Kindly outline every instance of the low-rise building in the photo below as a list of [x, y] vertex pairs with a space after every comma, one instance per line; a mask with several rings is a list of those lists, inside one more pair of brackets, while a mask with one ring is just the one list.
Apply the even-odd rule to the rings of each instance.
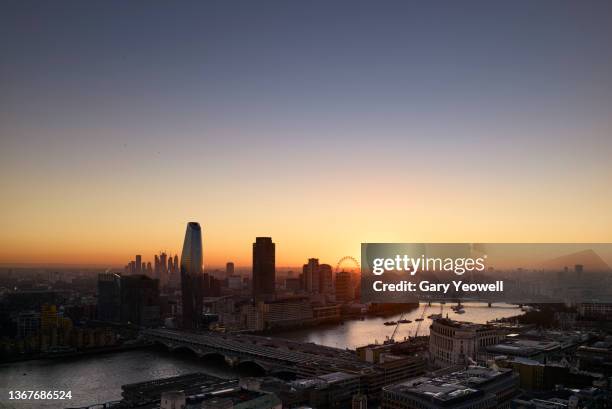
[[456, 365], [463, 365], [475, 362], [480, 351], [487, 347], [498, 343], [504, 339], [504, 331], [496, 327], [488, 325], [456, 321], [445, 318], [441, 318], [433, 321], [430, 327], [430, 339], [429, 344], [430, 362], [434, 367], [441, 368]]
[[465, 409], [500, 409], [509, 408], [510, 403], [518, 388], [518, 376], [508, 369], [495, 369], [471, 366], [467, 369], [440, 376], [424, 376], [388, 386], [383, 388], [382, 403], [382, 409], [438, 409], [451, 407]]

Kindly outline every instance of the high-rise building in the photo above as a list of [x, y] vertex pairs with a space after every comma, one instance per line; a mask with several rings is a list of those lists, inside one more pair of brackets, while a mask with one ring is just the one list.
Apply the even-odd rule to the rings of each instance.
[[332, 269], [331, 265], [327, 264], [319, 264], [319, 292], [323, 294], [333, 294], [333, 276]]
[[159, 260], [161, 272], [163, 274], [167, 272], [167, 255], [165, 252], [161, 252], [159, 256]]
[[120, 281], [121, 277], [120, 274], [110, 273], [103, 273], [98, 275], [98, 287], [97, 302], [98, 318], [100, 321], [115, 322], [119, 322], [121, 315]]
[[200, 326], [203, 309], [203, 267], [202, 234], [200, 225], [196, 222], [189, 222], [186, 229], [180, 264], [181, 280], [182, 305], [183, 327], [185, 328], [194, 329]]
[[160, 315], [159, 284], [158, 279], [152, 279], [143, 274], [136, 274], [138, 275], [124, 276], [120, 278], [120, 288], [121, 322], [133, 324], [148, 327], [159, 325]]
[[253, 299], [258, 300], [273, 298], [275, 291], [275, 245], [270, 237], [257, 237], [255, 243], [253, 243], [253, 266], [252, 270], [253, 292]]
[[303, 270], [304, 288], [307, 292], [314, 293], [318, 293], [319, 291], [320, 278], [319, 277], [319, 260], [315, 258], [308, 259], [308, 263], [303, 266]]
[[352, 301], [355, 297], [354, 287], [353, 286], [351, 274], [350, 272], [342, 271], [336, 274], [336, 283], [335, 288], [336, 296], [336, 300], [340, 302], [348, 302]]
[[140, 255], [136, 255], [135, 258], [135, 265], [136, 269], [135, 271], [136, 273], [140, 273], [142, 268], [142, 256]]
[[227, 262], [226, 267], [226, 277], [230, 277], [230, 276], [234, 275], [235, 268], [234, 267], [234, 263], [232, 262]]

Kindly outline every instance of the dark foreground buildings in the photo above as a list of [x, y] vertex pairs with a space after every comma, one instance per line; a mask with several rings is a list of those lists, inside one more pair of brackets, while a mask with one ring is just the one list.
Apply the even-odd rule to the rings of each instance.
[[203, 269], [202, 234], [200, 225], [196, 222], [189, 222], [186, 230], [180, 263], [181, 279], [182, 315], [182, 319], [183, 327], [187, 329], [196, 329], [200, 327], [201, 318], [203, 307]]
[[273, 298], [275, 291], [275, 245], [270, 237], [257, 237], [255, 243], [253, 243], [253, 298], [257, 301]]
[[159, 283], [158, 279], [152, 279], [144, 275], [134, 275], [121, 277], [121, 321], [146, 327], [152, 327], [159, 324], [160, 316]]
[[98, 320], [108, 322], [118, 322], [146, 327], [153, 327], [159, 325], [160, 317], [159, 280], [150, 278], [141, 274], [125, 276], [113, 273], [103, 273], [98, 276]]

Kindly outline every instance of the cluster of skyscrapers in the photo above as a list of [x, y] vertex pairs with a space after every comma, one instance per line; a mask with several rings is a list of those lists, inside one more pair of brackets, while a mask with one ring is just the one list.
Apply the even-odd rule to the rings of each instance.
[[[153, 264], [143, 262], [140, 254], [126, 266], [127, 276], [136, 276], [145, 275], [159, 282], [159, 290], [167, 289], [167, 295], [180, 289], [180, 298], [177, 302], [175, 316], [180, 317], [176, 324], [186, 329], [198, 329], [205, 325], [202, 320], [205, 297], [219, 297], [221, 282], [214, 274], [205, 274], [203, 268], [203, 248], [202, 229], [198, 222], [188, 222], [186, 229], [180, 260], [177, 255], [172, 257], [163, 252], [155, 256]], [[298, 278], [286, 278], [284, 293], [279, 295], [276, 291], [276, 267], [275, 258], [276, 246], [271, 237], [257, 237], [252, 245], [252, 258], [251, 295], [253, 303], [262, 303], [279, 302], [278, 297], [286, 297], [291, 290], [295, 296], [305, 297], [314, 296], [318, 299], [345, 302], [351, 301], [354, 297], [354, 279], [350, 273], [340, 272], [335, 276], [335, 284], [332, 265], [319, 263], [318, 258], [309, 258]], [[244, 289], [242, 277], [235, 275], [235, 267], [233, 262], [227, 262], [225, 272], [226, 288], [238, 290]], [[109, 313], [109, 318], [117, 316], [117, 313]], [[108, 299], [108, 305], [117, 305]]]
[[333, 291], [333, 274], [332, 267], [328, 264], [319, 264], [319, 260], [315, 258], [309, 258], [308, 263], [303, 266], [303, 270], [301, 278], [302, 283], [302, 287], [306, 292], [311, 293], [331, 294]]
[[[184, 328], [199, 328], [203, 304], [204, 288], [202, 237], [202, 231], [200, 225], [196, 222], [190, 222], [187, 226], [180, 262], [182, 309], [182, 323]], [[252, 278], [253, 300], [260, 301], [274, 298], [275, 288], [275, 245], [270, 237], [257, 237], [253, 247], [253, 265]], [[226, 273], [229, 277], [234, 274], [234, 264], [230, 262], [226, 266]]]
[[142, 255], [136, 255], [134, 260], [130, 261], [124, 268], [125, 273], [131, 275], [144, 274], [152, 278], [158, 279], [161, 287], [163, 288], [171, 282], [178, 282], [180, 269], [178, 255], [171, 256], [165, 252], [161, 252], [154, 256], [154, 263], [142, 261]]

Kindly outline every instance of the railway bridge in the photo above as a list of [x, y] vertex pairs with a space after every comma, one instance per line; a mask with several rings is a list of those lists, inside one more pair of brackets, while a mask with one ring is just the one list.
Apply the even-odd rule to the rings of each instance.
[[189, 349], [200, 357], [211, 355], [221, 355], [229, 365], [236, 366], [248, 362], [256, 364], [267, 372], [289, 372], [301, 376], [311, 376], [345, 370], [360, 372], [372, 366], [362, 361], [351, 351], [309, 343], [305, 343], [283, 339], [245, 334], [223, 334], [210, 332], [196, 333], [165, 329], [148, 329], [141, 332], [141, 336], [144, 340], [164, 345], [171, 351], [179, 349]]

